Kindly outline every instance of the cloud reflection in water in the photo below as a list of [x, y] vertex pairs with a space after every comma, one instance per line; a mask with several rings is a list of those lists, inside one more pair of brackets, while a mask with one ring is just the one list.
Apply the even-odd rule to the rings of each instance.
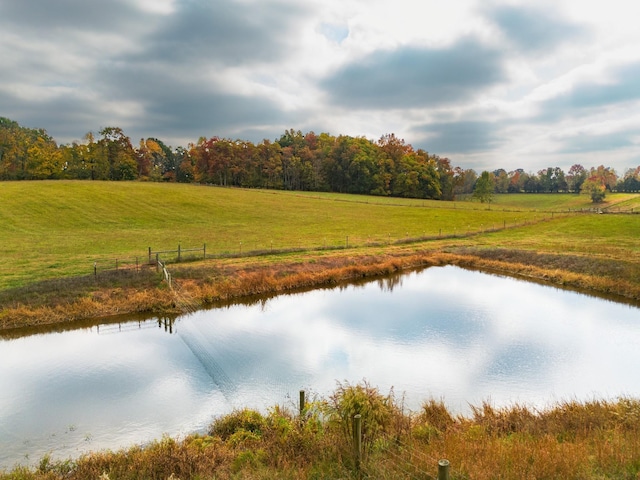
[[0, 341], [0, 466], [10, 466], [28, 453], [33, 460], [53, 448], [58, 456], [75, 455], [88, 449], [111, 448], [146, 441], [166, 433], [173, 435], [205, 428], [212, 417], [244, 406], [263, 410], [276, 404], [293, 404], [301, 387], [325, 395], [333, 391], [337, 381], [357, 382], [365, 379], [385, 392], [393, 386], [397, 394], [404, 394], [407, 406], [415, 410], [429, 397], [442, 398], [453, 412], [468, 413], [468, 405], [488, 400], [499, 406], [518, 402], [540, 407], [562, 400], [640, 394], [640, 378], [633, 372], [640, 363], [639, 309], [561, 290], [453, 267], [439, 267], [403, 276], [398, 284], [376, 281], [346, 288], [280, 296], [254, 306], [237, 306], [198, 312], [178, 319], [172, 336], [159, 329], [141, 329], [113, 335], [97, 334], [96, 328]]

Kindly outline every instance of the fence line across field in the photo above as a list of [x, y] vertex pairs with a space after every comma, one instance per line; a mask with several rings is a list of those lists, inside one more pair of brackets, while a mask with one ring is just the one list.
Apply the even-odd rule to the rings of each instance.
[[[552, 220], [561, 216], [553, 213], [548, 216], [535, 218], [525, 217], [509, 221], [503, 220], [477, 226], [456, 227], [444, 232], [440, 227], [436, 233], [427, 234], [426, 230], [421, 234], [408, 232], [404, 235], [381, 234], [364, 236], [348, 235], [330, 238], [327, 236], [291, 239], [278, 248], [272, 240], [267, 242], [239, 240], [234, 244], [220, 245], [212, 252], [205, 242], [201, 247], [183, 248], [179, 243], [176, 249], [155, 250], [149, 245], [147, 252], [147, 263], [151, 266], [162, 260], [165, 269], [167, 264], [201, 260], [271, 255], [297, 252], [333, 250], [391, 245], [400, 245], [430, 241], [462, 238], [525, 226]], [[99, 272], [126, 269], [140, 271], [142, 266], [141, 256], [110, 260], [100, 260], [93, 263], [93, 272], [96, 277]]]

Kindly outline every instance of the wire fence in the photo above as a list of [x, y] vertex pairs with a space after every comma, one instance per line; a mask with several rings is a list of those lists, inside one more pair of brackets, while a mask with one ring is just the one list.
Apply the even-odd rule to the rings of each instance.
[[[441, 240], [466, 238], [535, 224], [568, 215], [586, 212], [574, 210], [570, 212], [548, 212], [544, 215], [534, 214], [513, 219], [477, 225], [457, 226], [444, 231], [441, 227], [438, 231], [407, 232], [403, 235], [380, 234], [376, 235], [356, 235], [313, 237], [300, 237], [296, 239], [287, 239], [285, 245], [270, 241], [250, 241], [238, 240], [237, 242], [217, 243], [215, 248], [211, 248], [205, 242], [201, 247], [185, 248], [179, 243], [175, 249], [156, 249], [148, 247], [146, 255], [132, 256], [119, 256], [115, 258], [95, 260], [93, 264], [93, 275], [97, 277], [100, 273], [127, 272], [140, 272], [151, 267], [155, 267], [169, 287], [175, 291], [176, 284], [166, 265], [177, 263], [232, 258], [237, 258], [310, 252], [333, 251], [355, 248], [380, 247], [396, 245], [406, 245]], [[191, 299], [185, 298], [179, 302], [187, 312], [192, 310]]]

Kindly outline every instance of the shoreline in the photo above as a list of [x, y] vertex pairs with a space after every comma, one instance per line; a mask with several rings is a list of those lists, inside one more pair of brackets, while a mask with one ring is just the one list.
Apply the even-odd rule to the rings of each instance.
[[213, 307], [217, 304], [264, 295], [276, 295], [299, 290], [328, 287], [358, 280], [385, 276], [433, 266], [454, 265], [577, 291], [640, 307], [640, 284], [637, 280], [637, 268], [633, 263], [610, 259], [595, 259], [591, 256], [576, 256], [505, 249], [481, 249], [472, 246], [443, 249], [426, 249], [419, 244], [407, 247], [343, 252], [307, 252], [297, 255], [253, 257], [189, 263], [172, 264], [168, 266], [175, 281], [171, 291], [151, 267], [141, 273], [121, 272], [97, 281], [91, 277], [74, 277], [17, 289], [17, 300], [0, 308], [0, 332], [6, 333], [15, 330], [41, 326], [68, 325], [82, 321], [136, 314], [163, 315], [177, 315], [195, 310]]

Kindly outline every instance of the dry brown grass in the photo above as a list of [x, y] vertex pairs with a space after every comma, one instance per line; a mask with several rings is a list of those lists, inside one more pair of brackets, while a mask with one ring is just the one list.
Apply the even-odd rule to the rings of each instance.
[[435, 478], [438, 460], [444, 458], [451, 462], [451, 479], [495, 480], [550, 479], [576, 480], [591, 479], [638, 479], [640, 474], [640, 401], [626, 398], [613, 401], [567, 402], [539, 412], [520, 405], [497, 409], [486, 403], [473, 409], [471, 416], [453, 416], [440, 401], [428, 400], [418, 413], [403, 412], [402, 403], [392, 393], [385, 395], [365, 383], [357, 385], [340, 385], [330, 398], [313, 401], [301, 417], [282, 407], [275, 407], [266, 415], [250, 410], [239, 410], [216, 420], [207, 435], [195, 435], [179, 440], [164, 438], [145, 447], [135, 447], [117, 452], [101, 452], [88, 454], [74, 461], [51, 462], [46, 456], [35, 469], [17, 468], [0, 476], [0, 480], [45, 479], [49, 480], [120, 479], [307, 479], [357, 478], [353, 452], [351, 418], [356, 411], [361, 412], [366, 445], [361, 468], [363, 478], [390, 479], [414, 479]]
[[84, 319], [145, 312], [156, 314], [176, 314], [222, 302], [303, 289], [336, 285], [365, 278], [377, 277], [424, 267], [449, 264], [501, 273], [603, 295], [611, 295], [634, 302], [640, 301], [640, 268], [636, 263], [574, 255], [549, 254], [518, 250], [451, 247], [438, 250], [425, 250], [418, 245], [381, 249], [377, 251], [321, 252], [282, 258], [259, 257], [170, 265], [176, 292], [170, 291], [153, 269], [135, 273], [123, 271], [95, 277], [81, 277], [68, 281], [58, 280], [2, 293], [4, 300], [0, 309], [0, 330], [32, 326], [74, 322]]

